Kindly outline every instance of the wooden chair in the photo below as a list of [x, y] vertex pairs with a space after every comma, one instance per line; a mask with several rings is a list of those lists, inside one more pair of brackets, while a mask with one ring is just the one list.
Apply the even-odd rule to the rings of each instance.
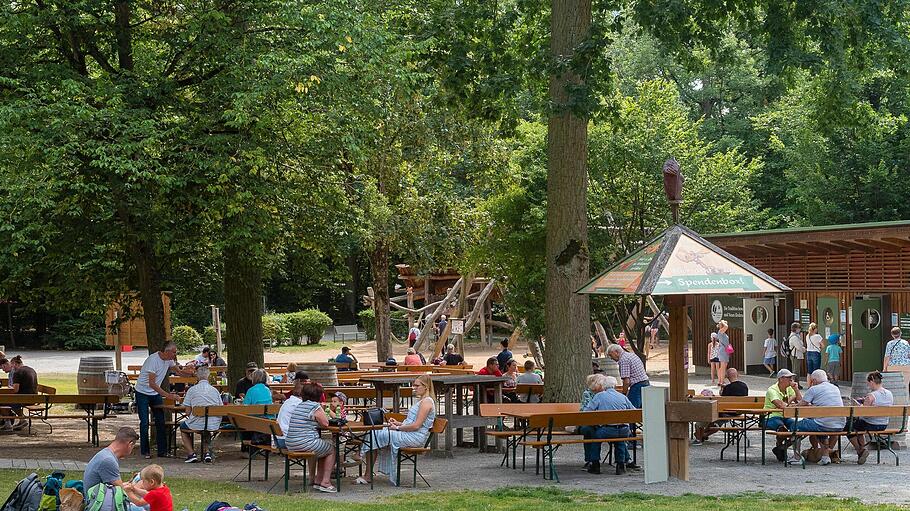
[[[419, 475], [425, 484], [430, 488], [430, 485], [425, 477], [419, 471], [417, 466], [419, 456], [429, 453], [431, 449], [429, 447], [431, 441], [434, 435], [438, 435], [444, 432], [447, 426], [447, 419], [441, 418], [436, 418], [425, 443], [424, 447], [403, 447], [398, 450], [396, 467], [398, 484], [401, 485], [401, 468], [403, 463], [411, 463], [413, 467], [413, 480], [412, 487], [416, 487], [417, 476]], [[402, 414], [396, 414], [387, 414], [387, 418], [394, 418], [401, 421], [406, 417]]]

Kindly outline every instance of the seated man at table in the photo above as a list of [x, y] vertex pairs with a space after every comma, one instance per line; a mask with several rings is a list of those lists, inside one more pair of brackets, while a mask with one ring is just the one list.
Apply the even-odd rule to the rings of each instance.
[[[777, 382], [767, 389], [763, 409], [782, 409], [792, 404], [798, 403], [802, 398], [798, 385], [794, 380], [794, 373], [786, 369], [780, 369], [777, 373]], [[765, 429], [773, 431], [792, 431], [796, 420], [790, 418], [784, 418], [782, 412], [775, 412], [768, 415], [765, 420]], [[786, 458], [786, 451], [789, 446], [790, 439], [786, 437], [777, 437], [776, 446], [771, 449], [778, 461], [784, 462]]]
[[503, 373], [500, 371], [498, 361], [496, 357], [491, 357], [487, 359], [486, 366], [477, 371], [476, 375], [487, 375], [501, 377]]
[[258, 368], [258, 364], [255, 362], [249, 362], [246, 367], [246, 376], [238, 381], [235, 385], [234, 399], [243, 399], [248, 390], [253, 386], [252, 375]]
[[[10, 375], [9, 384], [16, 394], [38, 394], [38, 380], [36, 371], [29, 366], [21, 365], [21, 358], [17, 355], [11, 362], [5, 358], [0, 359], [0, 367]], [[0, 429], [5, 430], [13, 429], [18, 430], [25, 428], [29, 423], [23, 419], [23, 405], [11, 405], [10, 408], [20, 419], [17, 424], [9, 424]], [[19, 364], [14, 370], [13, 365], [16, 360]]]
[[[827, 373], [821, 369], [817, 369], [810, 374], [808, 379], [810, 385], [799, 402], [800, 406], [843, 406], [840, 389], [828, 381]], [[822, 417], [801, 419], [795, 425], [797, 432], [841, 432], [846, 424], [846, 417]], [[809, 436], [812, 447], [819, 450], [820, 456], [819, 465], [826, 465], [831, 463], [830, 452], [837, 439], [836, 437], [827, 437]], [[800, 437], [796, 437], [794, 444], [794, 453], [790, 460], [791, 463], [801, 463], [802, 459], [799, 448], [800, 442]]]
[[[200, 433], [202, 437], [201, 446], [209, 446], [203, 457], [203, 462], [211, 463], [213, 459], [212, 448], [209, 432], [219, 430], [221, 423], [221, 416], [212, 417], [196, 416], [191, 411], [180, 425], [183, 445], [188, 454], [185, 463], [195, 463], [200, 460], [194, 449], [193, 434]], [[210, 370], [208, 366], [197, 366], [195, 374], [198, 381], [187, 390], [182, 403], [186, 408], [223, 405], [220, 394], [208, 381]]]
[[[354, 364], [358, 363], [357, 359], [351, 352], [351, 348], [346, 346], [341, 349], [341, 353], [335, 357], [335, 364]], [[337, 371], [347, 371], [352, 370], [350, 366], [347, 368], [338, 368]]]
[[448, 344], [446, 353], [441, 362], [440, 365], [460, 365], [464, 363], [464, 359], [463, 356], [455, 352], [455, 346], [452, 344]]
[[[583, 411], [621, 410], [630, 410], [635, 408], [626, 396], [615, 390], [618, 381], [613, 377], [599, 374], [594, 376], [593, 389], [597, 392], [591, 400], [585, 406]], [[632, 435], [628, 424], [583, 426], [579, 429], [585, 439], [627, 438]], [[589, 473], [600, 475], [601, 443], [584, 443], [586, 465]], [[629, 461], [627, 442], [613, 442], [615, 456], [614, 457], [616, 475], [625, 474], [626, 465]]]
[[[726, 372], [726, 376], [729, 382], [721, 387], [721, 396], [726, 397], [733, 397], [731, 396], [743, 397], [748, 396], [749, 390], [747, 384], [739, 379], [738, 372], [735, 368], [729, 368]], [[717, 432], [719, 427], [728, 421], [721, 420], [712, 423], [704, 422], [700, 422], [696, 423], [693, 445], [701, 445], [708, 437]], [[733, 416], [738, 415], [733, 413], [721, 413], [720, 416]]]

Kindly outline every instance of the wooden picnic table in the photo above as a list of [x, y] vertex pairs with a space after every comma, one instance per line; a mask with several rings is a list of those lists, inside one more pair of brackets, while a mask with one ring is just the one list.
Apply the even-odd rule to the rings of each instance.
[[[473, 428], [475, 441], [481, 451], [487, 451], [485, 428], [496, 422], [498, 418], [481, 416], [479, 409], [480, 402], [487, 394], [487, 390], [493, 390], [493, 402], [502, 403], [502, 385], [508, 378], [471, 374], [448, 375], [444, 374], [429, 374], [437, 395], [444, 395], [444, 414], [449, 426], [445, 429], [444, 452], [448, 455], [452, 455], [454, 446], [463, 444], [463, 429]], [[386, 391], [391, 390], [393, 397], [392, 412], [400, 413], [401, 386], [410, 385], [416, 375], [403, 379], [399, 373], [362, 377], [361, 381], [373, 384], [376, 389], [377, 404], [381, 403]], [[473, 414], [468, 414], [466, 409], [463, 390], [472, 389], [474, 393]], [[496, 438], [496, 452], [502, 449], [502, 439]], [[434, 436], [433, 448], [438, 449], [437, 441]]]
[[358, 440], [368, 447], [368, 462], [370, 477], [370, 489], [373, 490], [374, 478], [373, 435], [370, 433], [386, 428], [389, 424], [375, 425], [366, 425], [361, 422], [350, 421], [343, 426], [330, 426], [323, 428], [319, 428], [332, 433], [335, 449], [336, 462], [335, 473], [335, 486], [340, 492], [341, 488], [341, 476], [344, 470], [344, 453], [341, 452], [341, 436], [345, 435], [352, 439]]
[[[86, 421], [88, 441], [94, 446], [99, 446], [98, 421], [111, 417], [111, 409], [113, 405], [120, 403], [121, 396], [112, 394], [92, 394], [78, 395], [56, 394], [0, 394], [0, 407], [9, 408], [16, 406], [21, 406], [27, 410], [27, 415], [23, 418], [28, 421], [28, 432], [31, 433], [32, 420], [36, 419], [46, 424], [53, 431], [53, 427], [48, 421], [49, 419], [66, 418], [73, 418]], [[50, 408], [56, 404], [70, 404], [75, 405], [75, 409], [84, 413], [84, 415], [50, 415]], [[96, 405], [102, 405], [101, 415], [96, 413]]]

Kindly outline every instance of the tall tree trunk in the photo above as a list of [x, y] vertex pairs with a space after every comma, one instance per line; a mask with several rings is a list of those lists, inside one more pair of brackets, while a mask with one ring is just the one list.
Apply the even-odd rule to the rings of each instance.
[[138, 282], [138, 292], [143, 311], [149, 354], [161, 350], [166, 344], [168, 337], [165, 327], [162, 297], [161, 279], [158, 269], [156, 257], [149, 242], [141, 240], [133, 240], [130, 247], [136, 269]]
[[379, 241], [369, 255], [372, 275], [373, 279], [375, 320], [376, 324], [376, 342], [377, 360], [383, 362], [392, 356], [389, 295], [389, 259], [388, 248], [384, 241]]
[[346, 263], [350, 276], [345, 285], [343, 320], [347, 323], [354, 323], [358, 322], [357, 310], [357, 299], [359, 292], [359, 267], [356, 255], [352, 251], [346, 258]]
[[224, 250], [224, 272], [225, 323], [227, 323], [226, 344], [229, 360], [228, 364], [230, 381], [237, 381], [245, 375], [245, 367], [248, 362], [255, 362], [262, 368], [264, 361], [264, 352], [262, 336], [262, 289], [261, 274], [250, 256], [238, 247], [229, 247]]
[[579, 399], [585, 375], [590, 372], [589, 307], [587, 296], [574, 293], [589, 279], [589, 256], [587, 242], [586, 199], [587, 175], [587, 119], [572, 110], [569, 89], [584, 86], [584, 79], [573, 69], [565, 66], [572, 58], [579, 45], [589, 37], [592, 13], [590, 0], [552, 0], [551, 29], [551, 60], [558, 65], [550, 76], [549, 93], [552, 109], [548, 124], [548, 162], [546, 255], [547, 259], [545, 316], [546, 322], [546, 349], [545, 356], [547, 371], [545, 398], [546, 402], [566, 402]]

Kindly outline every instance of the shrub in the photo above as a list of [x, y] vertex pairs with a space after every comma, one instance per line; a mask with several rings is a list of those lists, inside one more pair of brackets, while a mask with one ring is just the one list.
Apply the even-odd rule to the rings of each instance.
[[186, 352], [193, 351], [203, 344], [203, 338], [193, 327], [186, 325], [182, 325], [173, 328], [171, 341], [175, 343], [179, 352]]
[[372, 308], [368, 308], [360, 311], [358, 314], [359, 319], [368, 339], [375, 339], [376, 335], [375, 320], [375, 310]]
[[53, 346], [67, 350], [77, 350], [84, 351], [107, 349], [104, 340], [104, 331], [103, 322], [96, 318], [74, 318], [60, 321], [53, 326], [49, 344]]
[[[215, 328], [210, 325], [204, 328], [202, 336], [202, 344], [205, 345], [214, 347], [217, 343], [216, 334]], [[224, 341], [226, 333], [226, 325], [222, 322], [222, 340]]]
[[287, 338], [288, 336], [286, 330], [286, 319], [285, 315], [277, 314], [270, 314], [262, 316], [262, 321], [263, 339], [279, 342]]
[[326, 314], [316, 309], [308, 309], [301, 312], [303, 319], [303, 333], [308, 339], [307, 344], [315, 344], [319, 343], [326, 329], [333, 325], [333, 320]]

